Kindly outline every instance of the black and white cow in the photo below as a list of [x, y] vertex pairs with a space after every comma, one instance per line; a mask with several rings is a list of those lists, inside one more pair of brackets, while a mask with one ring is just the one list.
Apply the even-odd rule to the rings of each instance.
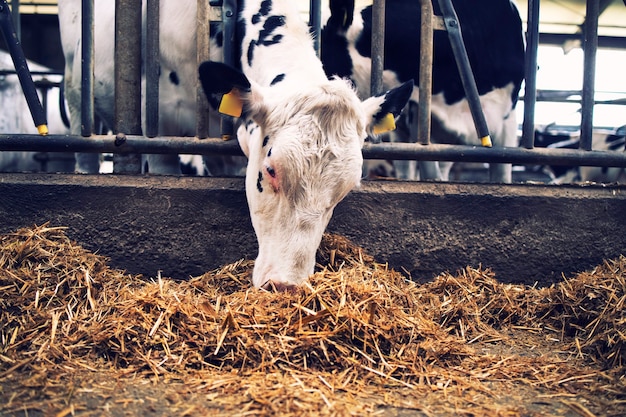
[[238, 114], [237, 105], [241, 99], [243, 123], [237, 133], [240, 146], [248, 158], [246, 178], [246, 191], [252, 222], [260, 245], [251, 280], [256, 287], [284, 289], [301, 284], [314, 271], [315, 253], [335, 207], [351, 189], [359, 184], [363, 160], [361, 150], [364, 141], [375, 125], [388, 123], [399, 115], [409, 98], [413, 87], [411, 81], [381, 95], [361, 101], [349, 81], [337, 78], [328, 79], [315, 53], [308, 26], [302, 21], [293, 0], [246, 0], [238, 21], [241, 43], [241, 66], [243, 72], [218, 62], [205, 62], [198, 68], [202, 85], [210, 99], [227, 93], [222, 100], [234, 101], [233, 114]]
[[[194, 136], [196, 125], [196, 89], [197, 73], [196, 34], [197, 0], [160, 0], [160, 31], [159, 124], [159, 136]], [[96, 114], [108, 130], [113, 129], [114, 107], [114, 76], [115, 2], [111, 0], [94, 0], [94, 59], [95, 63], [94, 104]], [[70, 114], [72, 135], [80, 135], [81, 117], [80, 96], [81, 72], [81, 0], [59, 0], [59, 24], [66, 65], [65, 72], [66, 94]], [[177, 155], [149, 155], [145, 158], [149, 173], [156, 174], [181, 174], [181, 163]], [[77, 154], [76, 168], [77, 172], [98, 173], [98, 154]], [[222, 172], [209, 172], [213, 174], [239, 174], [239, 164], [221, 166], [226, 169]], [[211, 58], [220, 61], [222, 51], [212, 39]], [[216, 138], [219, 134], [219, 119], [212, 123], [210, 135]], [[145, 26], [145, 14], [146, 0], [142, 3]], [[206, 167], [211, 171], [211, 164]]]
[[[484, 114], [495, 146], [517, 146], [517, 122], [514, 110], [524, 73], [524, 45], [522, 25], [518, 10], [510, 0], [453, 0], [479, 93]], [[368, 6], [356, 11], [354, 0], [330, 0], [331, 15], [322, 31], [321, 54], [326, 74], [352, 78], [362, 98], [369, 96], [370, 90], [372, 7]], [[434, 36], [432, 120], [432, 142], [437, 143], [480, 145], [446, 31], [435, 31]], [[415, 0], [386, 0], [384, 83], [385, 88], [391, 88], [412, 78], [416, 84], [411, 101], [418, 102], [420, 42], [420, 2]], [[441, 171], [436, 163], [420, 163], [421, 179], [447, 179], [450, 163]], [[491, 181], [511, 182], [511, 164], [503, 164], [491, 168]], [[435, 14], [440, 15], [438, 1], [433, 1]], [[407, 171], [398, 174], [406, 178], [413, 178]], [[407, 141], [406, 137], [399, 140]]]
[[[565, 166], [546, 166], [543, 170], [551, 179], [551, 183], [560, 184], [579, 182], [618, 183], [626, 183], [626, 170], [622, 167]], [[543, 128], [535, 131], [535, 147], [578, 149], [580, 142], [580, 131], [566, 133], [551, 130], [550, 128]], [[615, 129], [594, 129], [592, 136], [592, 149], [599, 151], [611, 151], [624, 152], [626, 140], [626, 125]]]

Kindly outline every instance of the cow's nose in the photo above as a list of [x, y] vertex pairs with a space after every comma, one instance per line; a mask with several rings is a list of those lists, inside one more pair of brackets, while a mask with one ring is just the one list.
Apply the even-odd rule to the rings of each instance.
[[286, 292], [293, 293], [297, 292], [299, 287], [296, 285], [281, 282], [277, 282], [270, 280], [265, 283], [265, 284], [261, 286], [262, 289], [273, 292]]

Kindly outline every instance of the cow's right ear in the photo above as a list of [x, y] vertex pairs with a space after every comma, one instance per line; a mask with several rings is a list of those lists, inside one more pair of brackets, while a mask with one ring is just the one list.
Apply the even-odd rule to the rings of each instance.
[[222, 113], [236, 117], [244, 116], [254, 118], [255, 114], [259, 113], [263, 105], [263, 98], [258, 88], [255, 88], [243, 73], [232, 67], [223, 63], [210, 61], [206, 61], [201, 64], [199, 68], [199, 76], [201, 83], [203, 89], [211, 106]]

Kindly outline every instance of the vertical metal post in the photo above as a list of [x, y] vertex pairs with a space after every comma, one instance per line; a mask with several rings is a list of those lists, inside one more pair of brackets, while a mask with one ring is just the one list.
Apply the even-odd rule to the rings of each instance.
[[[203, 62], [209, 60], [210, 56], [210, 32], [209, 5], [208, 0], [197, 0], [197, 19], [196, 23], [197, 41], [197, 67]], [[196, 136], [199, 138], [205, 138], [209, 136], [209, 112], [208, 101], [203, 91], [199, 78], [196, 81]]]
[[534, 146], [534, 139], [535, 131], [534, 120], [536, 100], [536, 88], [537, 58], [539, 31], [539, 16], [540, 0], [528, 0], [527, 27], [527, 31], [525, 63], [525, 80], [524, 103], [524, 118], [522, 128], [522, 145], [526, 148], [531, 150]]
[[94, 0], [82, 0], [81, 27], [81, 135], [84, 137], [90, 137], [93, 132], [94, 102]]
[[592, 136], [595, 93], [595, 79], [596, 57], [598, 42], [597, 36], [598, 32], [599, 2], [596, 0], [587, 0], [585, 25], [583, 29], [584, 37], [583, 45], [584, 51], [584, 60], [583, 85], [581, 105], [582, 105], [581, 126], [581, 133], [580, 148], [586, 150], [592, 150]]
[[46, 117], [40, 102], [35, 85], [28, 67], [28, 64], [13, 25], [11, 14], [6, 0], [0, 0], [0, 31], [5, 39], [10, 54], [25, 98], [27, 102], [33, 120], [40, 134], [47, 134], [48, 132]]
[[147, 0], [146, 7], [146, 100], [145, 109], [146, 113], [145, 117], [146, 123], [146, 137], [157, 137], [159, 129], [159, 82], [160, 60], [159, 26], [160, 12], [159, 0]]
[[321, 0], [310, 0], [309, 18], [309, 22], [310, 28], [313, 37], [314, 45], [315, 50], [318, 57], [321, 57], [320, 52], [321, 44], [320, 40], [321, 32], [321, 27], [322, 23], [321, 18]]
[[11, 0], [11, 11], [13, 22], [13, 24], [16, 35], [18, 41], [21, 42], [21, 23], [20, 4], [20, 0]]
[[[237, 0], [224, 0], [222, 17], [223, 19], [223, 57], [224, 63], [232, 66], [235, 65], [235, 60], [238, 59], [235, 48], [237, 44], [236, 33], [236, 26], [238, 14]], [[234, 122], [232, 117], [228, 116], [222, 116], [222, 123], [221, 130], [223, 139], [227, 140], [234, 136]]]
[[371, 73], [370, 96], [374, 96], [383, 93], [383, 83], [382, 79], [384, 68], [384, 52], [385, 30], [385, 0], [374, 0], [372, 8], [372, 18], [371, 63]]
[[459, 73], [466, 95], [470, 110], [476, 129], [478, 137], [481, 141], [482, 145], [488, 147], [492, 146], [489, 130], [482, 109], [476, 84], [473, 75], [463, 40], [460, 24], [453, 6], [451, 0], [438, 0], [448, 35]]
[[[141, 39], [142, 17], [142, 0], [115, 0], [115, 64], [114, 68], [115, 84], [115, 95], [114, 128], [115, 133], [121, 136], [124, 134], [141, 135]], [[141, 155], [114, 154], [114, 173], [141, 173]]]
[[420, 64], [419, 69], [420, 73], [419, 80], [419, 105], [417, 121], [417, 138], [419, 143], [426, 145], [430, 143], [431, 125], [432, 80], [433, 52], [433, 8], [431, 0], [420, 0], [421, 6], [420, 53]]

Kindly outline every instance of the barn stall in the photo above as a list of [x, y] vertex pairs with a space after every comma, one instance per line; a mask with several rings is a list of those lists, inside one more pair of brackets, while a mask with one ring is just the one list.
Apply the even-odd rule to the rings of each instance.
[[[195, 414], [269, 414], [512, 415], [623, 415], [624, 392], [622, 363], [626, 201], [622, 185], [473, 184], [383, 181], [366, 182], [338, 205], [318, 255], [318, 271], [300, 293], [274, 294], [250, 289], [249, 278], [256, 248], [241, 178], [166, 177], [117, 175], [2, 174], [1, 189], [2, 344], [0, 376], [3, 413], [21, 415], [124, 413]], [[363, 152], [373, 157], [448, 158], [454, 160], [501, 161], [589, 159], [593, 163], [623, 166], [623, 157], [599, 152], [515, 149], [498, 151], [440, 145], [420, 151], [382, 144], [368, 146]], [[124, 146], [135, 152], [237, 153], [237, 145], [217, 139], [128, 137]], [[116, 153], [113, 136], [98, 136], [85, 143], [84, 138], [13, 136], [23, 146], [53, 152], [63, 149]]]

